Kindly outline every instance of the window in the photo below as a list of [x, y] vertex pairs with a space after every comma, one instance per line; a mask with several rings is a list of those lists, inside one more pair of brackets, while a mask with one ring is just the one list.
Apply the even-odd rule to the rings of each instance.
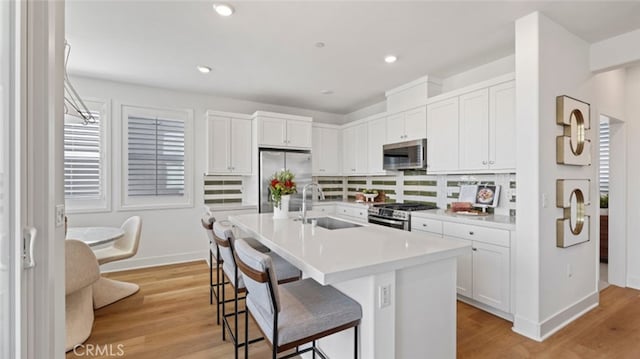
[[159, 110], [124, 106], [123, 111], [123, 184], [123, 208], [131, 207], [136, 208], [144, 207], [153, 208], [192, 206], [191, 189], [192, 178], [191, 169], [192, 156], [190, 152], [191, 130], [191, 120], [192, 116], [190, 111]]
[[109, 205], [107, 196], [108, 168], [105, 154], [108, 153], [108, 121], [107, 104], [103, 101], [84, 101], [96, 119], [95, 123], [85, 124], [82, 119], [74, 116], [65, 115], [64, 124], [64, 179], [65, 199], [67, 211], [71, 213], [82, 212], [109, 211]]
[[601, 194], [609, 194], [609, 172], [610, 150], [609, 146], [610, 130], [610, 125], [609, 118], [601, 115], [600, 126], [600, 133], [599, 137], [600, 143], [599, 151], [600, 167], [599, 171], [600, 191]]

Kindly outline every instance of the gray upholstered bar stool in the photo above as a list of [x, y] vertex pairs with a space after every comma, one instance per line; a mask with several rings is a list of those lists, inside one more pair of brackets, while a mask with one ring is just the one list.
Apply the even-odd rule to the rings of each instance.
[[[264, 338], [257, 338], [250, 341], [246, 335], [243, 342], [239, 342], [238, 337], [238, 315], [244, 313], [246, 317], [246, 310], [238, 311], [238, 303], [240, 299], [245, 299], [245, 297], [240, 298], [238, 294], [246, 292], [246, 287], [236, 264], [235, 245], [237, 241], [233, 232], [233, 227], [229, 224], [224, 224], [218, 221], [213, 223], [214, 238], [221, 256], [223, 273], [228, 279], [233, 288], [233, 295], [234, 309], [233, 313], [227, 314], [224, 303], [227, 303], [225, 285], [221, 285], [222, 299], [217, 302], [222, 308], [222, 318], [223, 322], [222, 337], [226, 341], [226, 331], [228, 330], [235, 348], [235, 358], [238, 359], [238, 348], [247, 344], [261, 340]], [[279, 283], [284, 283], [296, 281], [301, 278], [301, 271], [273, 252], [263, 253], [252, 246], [244, 239], [237, 239], [241, 240], [254, 251], [270, 258], [274, 272], [278, 274]], [[234, 328], [232, 330], [228, 320], [232, 315], [234, 319]]]
[[[246, 307], [271, 345], [273, 359], [277, 358], [278, 353], [296, 348], [296, 352], [282, 357], [281, 359], [289, 358], [309, 351], [313, 351], [313, 358], [318, 354], [322, 359], [327, 358], [316, 346], [317, 339], [354, 327], [354, 358], [358, 359], [358, 329], [362, 316], [362, 308], [357, 302], [331, 286], [323, 286], [312, 279], [306, 279], [296, 282], [278, 285], [278, 273], [274, 269], [275, 264], [270, 257], [253, 249], [244, 241], [240, 239], [236, 241], [236, 262], [241, 271], [248, 292], [246, 296]], [[245, 315], [245, 337], [248, 337], [248, 315]], [[298, 351], [298, 346], [311, 343], [311, 347]], [[245, 349], [245, 358], [248, 358], [248, 343]]]
[[[224, 283], [220, 282], [220, 267], [222, 264], [222, 259], [220, 256], [219, 249], [214, 239], [213, 228], [213, 223], [217, 220], [214, 216], [207, 212], [206, 211], [201, 219], [201, 225], [205, 230], [209, 243], [209, 284], [210, 304], [213, 304], [214, 296], [217, 304], [218, 304], [220, 292], [220, 286], [229, 283], [228, 281]], [[259, 251], [263, 253], [269, 252], [269, 249], [261, 244], [253, 238], [247, 238], [247, 243]], [[217, 305], [217, 324], [220, 325], [220, 306]], [[215, 259], [215, 273], [216, 281], [213, 280], [214, 264]]]

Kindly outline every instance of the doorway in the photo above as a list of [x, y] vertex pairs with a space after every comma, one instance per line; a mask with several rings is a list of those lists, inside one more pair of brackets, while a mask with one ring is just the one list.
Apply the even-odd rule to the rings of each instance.
[[600, 164], [599, 168], [600, 218], [600, 241], [599, 274], [598, 289], [602, 290], [610, 284], [626, 287], [626, 147], [625, 123], [621, 120], [605, 115], [600, 115], [599, 150]]

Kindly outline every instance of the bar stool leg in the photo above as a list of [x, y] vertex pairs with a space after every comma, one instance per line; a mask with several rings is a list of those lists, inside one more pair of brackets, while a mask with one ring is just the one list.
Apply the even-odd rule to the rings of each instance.
[[249, 338], [248, 323], [249, 311], [245, 304], [245, 318], [244, 322], [245, 326], [244, 343], [245, 347], [245, 354], [244, 359], [248, 359], [249, 343]]
[[209, 274], [210, 284], [209, 288], [210, 300], [210, 305], [214, 304], [213, 303], [213, 255], [211, 249], [209, 252], [209, 260], [210, 270]]
[[314, 339], [312, 342], [312, 349], [313, 347], [312, 354], [312, 359], [315, 359], [316, 357], [316, 342]]
[[[219, 249], [216, 245], [216, 277], [215, 292], [217, 303], [217, 324], [220, 325], [220, 302], [219, 298], [220, 292], [220, 258]], [[224, 275], [223, 277], [223, 282], [224, 280]], [[221, 284], [224, 286], [224, 283]]]
[[[238, 291], [237, 287], [234, 287], [234, 308], [235, 312], [234, 319], [234, 331], [235, 341], [234, 345], [235, 349], [234, 353], [235, 355], [234, 359], [238, 359], [239, 353], [239, 348], [238, 344], [239, 340], [238, 333]], [[238, 282], [238, 278], [236, 274], [236, 279], [235, 283], [237, 284]], [[245, 337], [245, 341], [246, 343], [246, 339]]]
[[358, 359], [358, 326], [357, 324], [354, 328], [354, 359]]
[[[223, 326], [222, 331], [222, 338], [224, 342], [226, 339], [226, 321], [224, 320], [225, 316], [225, 300], [226, 302], [225, 293], [225, 287], [224, 282], [221, 287], [222, 287], [222, 301], [218, 301], [222, 308], [222, 316], [223, 320], [222, 325]], [[224, 279], [224, 274], [223, 276], [223, 281]]]

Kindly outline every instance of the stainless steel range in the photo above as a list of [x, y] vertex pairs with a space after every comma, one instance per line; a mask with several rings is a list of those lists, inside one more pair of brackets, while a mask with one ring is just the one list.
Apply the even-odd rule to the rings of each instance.
[[369, 208], [368, 213], [368, 222], [404, 230], [410, 231], [411, 225], [411, 212], [422, 210], [437, 209], [438, 207], [434, 205], [411, 203], [392, 203], [390, 204], [385, 204], [375, 205]]

